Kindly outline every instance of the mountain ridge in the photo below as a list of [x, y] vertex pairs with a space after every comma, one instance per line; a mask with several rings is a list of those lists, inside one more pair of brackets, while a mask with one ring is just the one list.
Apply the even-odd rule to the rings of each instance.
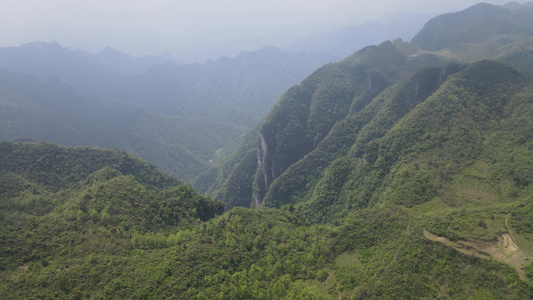
[[[242, 204], [248, 201], [252, 203], [261, 203], [263, 198], [270, 193], [278, 196], [268, 196], [269, 201], [280, 201], [281, 194], [277, 194], [274, 192], [277, 188], [286, 192], [289, 190], [280, 183], [276, 183], [272, 189], [270, 185], [274, 183], [276, 178], [284, 173], [292, 164], [296, 163], [311, 151], [316, 148], [318, 144], [327, 133], [331, 133], [332, 126], [318, 123], [314, 128], [321, 128], [317, 126], [323, 126], [323, 131], [319, 136], [313, 127], [308, 127], [314, 122], [310, 116], [308, 117], [302, 115], [307, 113], [306, 103], [304, 99], [310, 97], [309, 91], [305, 92], [300, 86], [296, 86], [286, 94], [274, 108], [271, 113], [264, 121], [260, 132], [257, 139], [258, 165], [255, 172], [240, 170], [249, 176], [253, 173], [256, 173], [253, 185], [253, 194], [246, 197], [253, 200], [244, 200], [242, 194], [237, 197]], [[513, 62], [513, 66], [527, 72], [526, 66], [528, 65], [526, 50], [514, 50], [517, 49], [528, 49], [529, 42], [516, 41], [516, 34], [515, 38], [509, 40], [509, 44], [503, 45], [498, 45], [498, 50], [488, 54], [477, 53], [473, 50], [474, 55], [470, 57], [470, 61], [463, 61], [466, 57], [461, 52], [457, 52], [460, 48], [455, 46], [454, 42], [448, 44], [449, 48], [434, 52], [422, 50], [409, 43], [405, 43], [400, 40], [396, 40], [392, 42], [384, 43], [378, 46], [366, 47], [350, 57], [339, 63], [328, 66], [333, 70], [335, 67], [340, 68], [343, 63], [348, 66], [347, 61], [352, 60], [354, 64], [359, 64], [369, 74], [374, 73], [376, 78], [382, 78], [383, 86], [378, 92], [382, 91], [386, 87], [396, 82], [401, 78], [406, 78], [412, 75], [415, 71], [424, 66], [438, 65], [442, 65], [445, 61], [459, 63], [471, 63], [484, 58], [489, 58], [508, 57], [506, 61]], [[471, 14], [480, 15], [484, 10], [495, 11], [499, 14], [503, 13], [508, 16], [522, 14], [527, 16], [529, 5], [518, 5], [513, 8], [513, 12], [509, 12], [509, 8], [494, 6], [487, 4], [481, 4], [472, 7], [461, 12], [443, 15], [430, 20], [424, 29], [422, 29], [419, 35], [427, 31], [435, 24], [443, 28], [443, 32], [449, 31], [453, 34], [457, 26], [448, 28], [440, 25], [442, 20], [455, 20], [455, 18], [460, 18], [467, 19], [467, 16]], [[385, 51], [386, 48], [396, 50], [389, 50], [389, 54], [396, 52], [401, 53], [393, 63], [388, 63], [387, 71], [383, 71], [378, 68], [373, 68], [365, 63], [363, 58], [366, 53]], [[323, 103], [328, 103], [339, 111], [352, 114], [365, 107], [370, 100], [377, 95], [377, 93], [365, 101], [355, 97], [349, 101], [353, 101], [349, 109], [345, 106], [341, 107], [334, 103], [340, 98], [332, 95], [324, 97]], [[284, 109], [286, 110], [293, 104], [283, 103], [288, 94], [291, 93], [298, 95], [298, 88], [301, 92], [299, 96], [293, 96], [294, 100], [295, 114], [287, 118], [290, 122], [281, 123], [273, 119], [280, 115], [280, 111]], [[301, 170], [293, 174], [285, 176], [286, 183], [300, 181], [304, 186], [307, 182]], [[418, 58], [418, 65], [411, 65], [408, 67], [412, 68], [410, 75], [407, 67], [401, 65], [402, 59], [411, 60], [411, 64]], [[370, 80], [367, 78], [360, 83], [359, 93], [363, 93], [361, 89], [369, 89], [372, 85]], [[330, 109], [318, 114], [321, 118], [327, 119], [331, 117], [334, 110]], [[280, 145], [284, 145], [285, 149], [279, 148], [283, 154], [278, 158], [275, 158], [277, 149]], [[484, 36], [488, 45], [493, 42], [490, 35]], [[477, 24], [478, 19], [474, 18], [469, 24], [477, 28]], [[316, 72], [301, 83], [304, 84], [309, 81], [320, 71]], [[298, 147], [292, 147], [285, 142], [291, 139]], [[296, 138], [285, 137], [283, 131], [288, 132], [293, 132], [292, 136]], [[493, 18], [490, 14], [481, 22], [490, 22]], [[390, 71], [398, 67], [395, 80]], [[267, 131], [269, 123], [274, 124], [273, 130]], [[470, 41], [472, 46], [479, 44], [478, 40]], [[452, 55], [447, 54], [446, 50], [454, 48]], [[470, 46], [464, 46], [465, 53], [470, 51]], [[379, 62], [378, 56], [374, 56], [373, 63]], [[336, 118], [332, 124], [342, 119], [346, 116]], [[290, 197], [296, 197], [289, 193], [289, 199], [282, 200], [291, 202]], [[244, 164], [248, 164], [252, 163], [249, 157]], [[293, 148], [301, 152], [299, 154], [291, 150]], [[233, 195], [226, 195], [227, 199], [232, 199]], [[305, 197], [308, 198], [311, 196], [308, 191]], [[347, 85], [346, 90], [353, 88]], [[297, 200], [304, 195], [296, 196]], [[510, 37], [516, 33], [511, 31]], [[243, 191], [244, 188], [238, 188], [237, 190]], [[395, 55], [389, 55], [388, 60]], [[437, 79], [442, 82], [445, 78]], [[512, 51], [521, 51], [520, 54]], [[417, 84], [416, 89], [421, 88]], [[287, 116], [291, 113], [287, 110]], [[245, 187], [248, 191], [251, 187]], [[300, 168], [295, 165], [295, 169]], [[530, 32], [526, 30], [521, 32]], [[281, 104], [284, 108], [279, 107]], [[306, 97], [304, 93], [308, 93]], [[404, 58], [399, 58], [403, 55]], [[478, 48], [484, 47], [483, 45]]]

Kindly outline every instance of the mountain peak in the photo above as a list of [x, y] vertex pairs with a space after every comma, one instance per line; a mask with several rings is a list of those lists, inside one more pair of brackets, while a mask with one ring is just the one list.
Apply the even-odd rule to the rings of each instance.
[[500, 6], [493, 5], [485, 3], [480, 3], [459, 12], [446, 14], [438, 16], [428, 21], [421, 31], [413, 38], [411, 42], [423, 50], [436, 51], [458, 44], [465, 43], [476, 43], [488, 41], [498, 35], [507, 34], [518, 34], [522, 32], [530, 34], [529, 30], [520, 25], [521, 20], [515, 19], [509, 10]]
[[50, 42], [36, 41], [28, 43], [26, 43], [20, 46], [22, 48], [29, 48], [47, 50], [61, 50], [65, 48], [55, 40]]
[[107, 46], [109, 47], [106, 47], [96, 54], [97, 55], [119, 55], [132, 56], [128, 54], [111, 47]]

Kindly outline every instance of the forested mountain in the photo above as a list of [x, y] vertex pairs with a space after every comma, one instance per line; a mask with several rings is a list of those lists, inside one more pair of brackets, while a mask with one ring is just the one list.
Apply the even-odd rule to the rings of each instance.
[[[360, 299], [429, 297], [462, 298], [466, 296], [486, 299], [529, 298], [532, 292], [525, 276], [533, 276], [527, 261], [525, 272], [519, 269], [520, 261], [503, 258], [487, 259], [490, 251], [504, 251], [503, 246], [495, 250], [486, 250], [489, 245], [505, 245], [494, 240], [511, 225], [515, 239], [531, 236], [531, 227], [527, 221], [531, 211], [520, 189], [513, 187], [516, 199], [503, 206], [488, 206], [479, 211], [477, 194], [464, 193], [470, 198], [445, 209], [440, 203], [410, 208], [389, 202], [372, 209], [352, 209], [339, 227], [312, 225], [301, 210], [286, 205], [282, 210], [264, 208], [255, 210], [236, 208], [216, 218], [212, 217], [223, 208], [221, 203], [198, 194], [189, 187], [121, 151], [61, 147], [47, 143], [11, 143], [1, 142], [0, 195], [0, 279], [0, 295], [5, 299], [32, 298], [152, 298], [231, 299], [244, 298], [266, 299], [279, 298], [334, 299], [341, 297]], [[483, 166], [477, 165], [461, 180], [468, 186], [485, 183]], [[483, 240], [468, 246], [453, 241], [466, 236]], [[445, 239], [450, 244], [446, 245], [436, 241]], [[430, 232], [447, 236], [436, 238]], [[515, 249], [513, 254], [528, 255]], [[471, 206], [462, 206], [471, 200]]]
[[528, 3], [521, 5], [515, 3], [511, 3], [505, 6], [496, 6], [484, 3], [481, 3], [459, 12], [441, 15], [429, 21], [419, 33], [413, 38], [412, 43], [424, 50], [435, 51], [441, 50], [447, 48], [452, 48], [452, 51], [458, 47], [469, 45], [471, 47], [479, 43], [484, 44], [482, 48], [492, 48], [527, 38], [531, 37], [533, 30], [533, 22], [530, 17], [533, 12], [533, 3]]
[[[458, 13], [434, 18], [409, 44], [398, 40], [364, 48], [341, 62], [324, 66], [302, 82], [287, 91], [259, 127], [254, 129], [238, 150], [241, 160], [230, 159], [216, 171], [210, 171], [214, 183], [205, 190], [223, 200], [229, 206], [291, 208], [305, 215], [311, 223], [339, 225], [352, 218], [354, 210], [364, 213], [399, 206], [424, 224], [424, 237], [444, 244], [458, 251], [482, 258], [492, 258], [510, 265], [525, 279], [530, 269], [528, 261], [516, 258], [530, 256], [532, 240], [527, 210], [533, 200], [531, 186], [533, 178], [533, 108], [531, 89], [531, 26], [527, 24], [532, 12], [530, 5], [509, 4], [503, 7], [480, 4]], [[423, 36], [433, 37], [443, 45], [434, 50], [420, 41]], [[506, 251], [493, 245], [494, 241], [504, 242], [510, 240], [515, 250]], [[472, 39], [456, 37], [476, 29], [485, 32]], [[208, 173], [199, 179], [208, 180]]]
[[233, 60], [222, 58], [215, 62], [180, 66], [170, 63], [148, 66], [150, 62], [162, 61], [165, 57], [153, 57], [135, 58], [109, 48], [95, 55], [62, 47], [57, 43], [44, 43], [36, 42], [17, 47], [0, 48], [0, 67], [14, 72], [1, 70], [0, 111], [1, 116], [0, 139], [5, 140], [22, 137], [74, 146], [83, 145], [126, 150], [154, 163], [166, 171], [190, 182], [209, 167], [209, 160], [215, 156], [215, 152], [242, 134], [266, 114], [283, 90], [297, 82], [328, 58], [299, 53], [287, 53], [277, 49], [265, 49], [251, 53], [245, 53]]
[[[448, 44], [434, 51], [398, 39], [363, 48], [338, 63], [327, 64], [285, 92], [266, 118], [246, 134], [233, 153], [224, 148], [216, 165], [198, 177], [195, 186], [225, 203], [226, 213], [221, 202], [199, 194], [190, 187], [122, 151], [64, 147], [46, 143], [0, 143], [0, 298], [39, 298], [306, 299], [533, 299], [533, 78], [530, 70], [533, 45], [526, 29], [497, 30], [498, 43], [489, 28], [499, 28], [503, 9], [508, 18], [529, 19], [530, 5], [511, 4], [501, 7], [480, 4], [458, 13], [435, 18], [420, 33], [431, 29], [435, 34], [449, 30]], [[83, 114], [100, 105], [80, 97], [58, 97], [69, 91], [67, 86], [51, 79], [43, 83], [30, 76], [5, 72], [5, 82], [33, 82], [39, 95], [54, 95], [55, 106], [78, 106]], [[41, 108], [46, 104], [24, 89], [4, 93], [1, 99], [12, 112], [22, 105]], [[484, 39], [463, 40], [453, 37], [477, 28], [488, 28]], [[162, 65], [150, 69], [165, 68], [172, 75], [176, 66]], [[454, 25], [471, 15], [458, 31]], [[149, 113], [139, 107], [128, 106], [138, 112]], [[492, 20], [491, 11], [499, 11]]]
[[[389, 202], [372, 209], [352, 209], [339, 227], [312, 225], [301, 210], [286, 205], [282, 210], [264, 208], [256, 210], [235, 208], [217, 218], [212, 218], [222, 207], [221, 203], [199, 195], [189, 187], [120, 151], [62, 147], [46, 143], [4, 143], [0, 144], [1, 162], [0, 243], [0, 294], [4, 299], [27, 298], [181, 298], [202, 299], [251, 298], [260, 299], [283, 298], [334, 299], [341, 297], [360, 299], [429, 297], [462, 298], [466, 296], [486, 299], [529, 298], [532, 292], [525, 276], [533, 276], [531, 266], [521, 258], [528, 252], [504, 249], [504, 240], [495, 242], [499, 234], [512, 226], [514, 238], [526, 245], [531, 235], [529, 197], [523, 198], [526, 181], [515, 187], [511, 181], [501, 187], [514, 194], [505, 205], [495, 205], [499, 199], [480, 210], [478, 194], [463, 190], [460, 202], [448, 207], [434, 200], [429, 206], [407, 207]], [[457, 183], [464, 186], [489, 187], [492, 177], [485, 173], [485, 165], [476, 164]], [[498, 251], [511, 251], [519, 259], [498, 258]], [[466, 237], [478, 239], [477, 244], [452, 242]], [[530, 102], [516, 107], [515, 111], [532, 110]], [[519, 269], [522, 262], [526, 264], [525, 272]], [[437, 238], [432, 233], [448, 236]], [[532, 147], [528, 141], [523, 146]]]
[[[247, 155], [248, 160], [241, 163], [254, 166], [252, 170], [247, 170], [244, 176], [248, 183], [246, 187], [227, 185], [226, 189], [234, 188], [249, 201], [253, 193], [255, 205], [259, 204], [273, 180], [279, 176], [292, 164], [296, 162], [316, 147], [327, 134], [333, 125], [349, 114], [360, 110], [391, 83], [404, 77], [427, 64], [442, 64], [441, 59], [434, 55], [420, 55], [410, 58], [398, 48], [407, 45], [397, 40], [398, 47], [389, 41], [379, 46], [365, 48], [348, 58], [336, 64], [329, 64], [316, 71], [299, 85], [288, 90], [262, 124], [259, 133], [259, 148], [254, 158], [252, 154]], [[225, 191], [228, 201], [243, 202], [229, 191]], [[253, 162], [260, 162], [257, 168]], [[220, 194], [216, 197], [226, 198]], [[242, 193], [246, 190], [247, 194]]]
[[[275, 206], [311, 198], [316, 180], [325, 174], [325, 167], [338, 157], [346, 154], [353, 145], [352, 139], [357, 139], [359, 128], [366, 127], [371, 132], [385, 133], [390, 127], [383, 127], [383, 123], [392, 126], [414, 107], [436, 91], [449, 75], [463, 68], [459, 63], [464, 63], [467, 57], [472, 61], [485, 58], [501, 59], [526, 72], [531, 60], [527, 53], [532, 49], [526, 26], [520, 33], [522, 40], [502, 37], [507, 36], [516, 36], [516, 29], [505, 32], [498, 31], [498, 36], [510, 42], [493, 48], [491, 53], [471, 52], [469, 47], [487, 48], [494, 40], [494, 35], [484, 34], [487, 45], [478, 40], [471, 40], [470, 45], [462, 41], [462, 53], [453, 38], [448, 44], [449, 48], [434, 52], [419, 49], [415, 45], [397, 40], [362, 49], [339, 63], [324, 66], [302, 82], [285, 93], [262, 124], [256, 137], [256, 158], [252, 154], [254, 147], [246, 147], [250, 154], [244, 157], [239, 166], [239, 172], [233, 172], [234, 178], [230, 176], [230, 172], [225, 172], [226, 185], [216, 184], [208, 190], [228, 203], [240, 203], [245, 206], [257, 206], [264, 201]], [[440, 16], [430, 21], [412, 41], [415, 41], [432, 27], [437, 32], [450, 30], [450, 36], [457, 32], [445, 22], [437, 22], [446, 17], [456, 24], [456, 18], [467, 19], [471, 21], [462, 27], [464, 31], [480, 27], [491, 19], [491, 15], [487, 15], [476, 23], [474, 17], [482, 14], [486, 11], [504, 11], [511, 16], [533, 15], [530, 5], [502, 7], [480, 4], [455, 14]], [[389, 101], [401, 101], [396, 104], [390, 104], [402, 109], [377, 113], [384, 108], [377, 107]], [[344, 125], [353, 130], [349, 135], [337, 136]], [[380, 136], [373, 134], [366, 138], [365, 144]], [[496, 24], [502, 20], [497, 13], [493, 18]], [[437, 68], [418, 71], [430, 65]], [[334, 146], [328, 145], [330, 139], [336, 141]], [[246, 145], [254, 145], [247, 140]], [[472, 21], [467, 17], [473, 14]], [[379, 122], [376, 117], [384, 119]]]
[[508, 62], [521, 71], [531, 72], [533, 61], [531, 52], [533, 41], [533, 23], [532, 19], [533, 13], [533, 3], [529, 2], [521, 5], [515, 2], [511, 2], [503, 6], [496, 6], [483, 3], [473, 6], [460, 12], [441, 15], [429, 21], [419, 33], [413, 38], [412, 43], [423, 50], [436, 51], [441, 55], [449, 57], [457, 61], [468, 62], [490, 58]]
[[[78, 262], [87, 258], [90, 253], [93, 264], [100, 257], [98, 253], [106, 253], [107, 258], [126, 254], [128, 250], [121, 245], [125, 237], [135, 233], [140, 244], [146, 232], [157, 231], [161, 233], [181, 228], [188, 229], [219, 214], [224, 209], [221, 202], [201, 195], [179, 180], [160, 171], [153, 165], [140, 160], [122, 151], [102, 150], [85, 147], [69, 148], [48, 143], [16, 143], [0, 142], [0, 220], [2, 224], [0, 231], [0, 270], [9, 270], [28, 263], [39, 262], [42, 267], [51, 266], [49, 275], [55, 278], [48, 282], [59, 289], [54, 292], [52, 287], [42, 286], [43, 290], [51, 291], [40, 295], [48, 297], [65, 297], [56, 293], [70, 285], [70, 280], [58, 274], [62, 279], [53, 275], [58, 267], [65, 271], [79, 268]], [[20, 282], [3, 277], [0, 286], [0, 293], [4, 299], [35, 293], [40, 294], [40, 289], [18, 293], [13, 293]], [[83, 277], [87, 279], [93, 276], [85, 273]]]

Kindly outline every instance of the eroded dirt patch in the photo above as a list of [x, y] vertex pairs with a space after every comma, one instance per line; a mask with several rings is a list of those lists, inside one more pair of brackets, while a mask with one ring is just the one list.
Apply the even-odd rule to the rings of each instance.
[[507, 264], [514, 268], [523, 280], [527, 280], [524, 271], [522, 270], [523, 266], [530, 263], [531, 257], [516, 244], [508, 233], [504, 233], [498, 240], [497, 242], [475, 241], [460, 241], [454, 242], [444, 237], [437, 236], [424, 229], [424, 235], [427, 239], [441, 243], [462, 253], [486, 259], [493, 259]]

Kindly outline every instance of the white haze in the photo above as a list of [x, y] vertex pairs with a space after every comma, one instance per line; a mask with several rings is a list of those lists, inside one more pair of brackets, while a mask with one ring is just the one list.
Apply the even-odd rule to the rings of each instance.
[[[136, 55], [156, 54], [181, 49], [203, 49], [197, 45], [227, 45], [239, 41], [250, 48], [263, 45], [285, 46], [292, 41], [346, 26], [379, 20], [385, 15], [389, 15], [399, 11], [431, 15], [461, 10], [478, 3], [480, 0], [377, 0], [373, 1], [359, 0], [159, 0], [3, 0], [0, 12], [0, 47], [14, 46], [38, 40], [47, 42], [55, 40], [65, 46], [96, 52], [108, 46]], [[509, 1], [485, 1], [492, 4], [503, 4]]]

